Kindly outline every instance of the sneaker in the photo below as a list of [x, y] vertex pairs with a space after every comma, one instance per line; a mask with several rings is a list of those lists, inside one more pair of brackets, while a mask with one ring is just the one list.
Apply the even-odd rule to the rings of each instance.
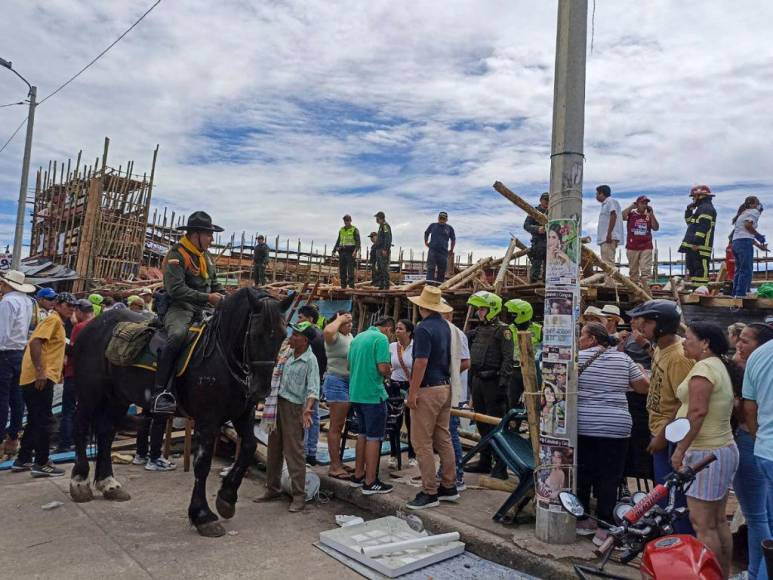
[[439, 485], [437, 497], [439, 501], [456, 502], [460, 497], [456, 486], [445, 488]]
[[406, 504], [407, 509], [418, 510], [439, 506], [439, 500], [438, 495], [430, 495], [422, 491], [417, 494], [415, 498]]
[[587, 536], [595, 534], [597, 529], [597, 525], [595, 521], [594, 521], [589, 518], [585, 518], [587, 519], [576, 521], [576, 531], [578, 535]]
[[135, 454], [133, 459], [132, 460], [132, 464], [135, 465], [145, 465], [148, 461], [148, 456], [143, 456]]
[[416, 467], [418, 466], [418, 462], [416, 458], [409, 458], [408, 462], [408, 466], [411, 467]]
[[397, 469], [398, 465], [397, 457], [390, 457], [388, 461], [388, 468], [391, 469]]
[[307, 455], [305, 461], [308, 466], [313, 467], [317, 465], [318, 461], [316, 457], [311, 455]]
[[349, 481], [349, 485], [356, 488], [363, 487], [364, 483], [365, 476], [360, 477], [356, 477], [353, 473]]
[[176, 469], [176, 464], [167, 460], [162, 457], [152, 460], [149, 459], [145, 466], [145, 470], [152, 471], [170, 471]]
[[466, 485], [463, 478], [457, 479], [456, 486], [457, 491], [461, 492], [466, 490]]
[[18, 458], [13, 462], [11, 469], [12, 472], [21, 472], [28, 471], [33, 467], [33, 462], [29, 461], [25, 463]]
[[59, 477], [64, 475], [65, 471], [55, 466], [50, 462], [46, 463], [48, 464], [42, 465], [34, 464], [31, 468], [31, 473], [32, 477], [40, 478], [41, 477]]
[[362, 494], [365, 495], [384, 494], [389, 493], [393, 491], [393, 486], [382, 482], [377, 478], [370, 484], [363, 484], [362, 489]]

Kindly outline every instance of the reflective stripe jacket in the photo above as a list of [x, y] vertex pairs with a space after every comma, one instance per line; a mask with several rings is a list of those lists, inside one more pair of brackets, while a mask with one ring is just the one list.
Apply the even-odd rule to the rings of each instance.
[[345, 227], [340, 228], [337, 240], [333, 249], [334, 253], [343, 247], [354, 248], [359, 250], [361, 246], [359, 230], [354, 226], [350, 226], [349, 228]]
[[685, 252], [691, 250], [690, 245], [698, 246], [698, 250], [699, 254], [705, 257], [710, 257], [712, 252], [716, 222], [716, 211], [710, 197], [706, 197], [700, 201], [696, 207], [692, 208], [688, 207], [685, 211], [685, 220], [687, 224], [687, 230], [679, 250], [681, 252]]

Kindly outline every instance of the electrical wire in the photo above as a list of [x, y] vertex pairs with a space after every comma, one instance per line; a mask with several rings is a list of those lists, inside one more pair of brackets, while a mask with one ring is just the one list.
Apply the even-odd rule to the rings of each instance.
[[[113, 42], [80, 70], [43, 99], [37, 103], [37, 107], [41, 105], [58, 93], [70, 84], [108, 52], [133, 29], [149, 14], [160, 4], [162, 0], [156, 0], [156, 2], [145, 12], [128, 28]], [[2, 153], [18, 133], [27, 121], [26, 117], [19, 126], [0, 149], [0, 153]]]
[[148, 14], [158, 6], [162, 0], [158, 0], [145, 12], [137, 20], [112, 43], [72, 77], [39, 102], [38, 105], [42, 104], [62, 90], [95, 63], [110, 50], [144, 19]]
[[18, 102], [1, 105], [0, 104], [0, 108], [4, 108], [14, 106], [26, 104], [22, 101]]

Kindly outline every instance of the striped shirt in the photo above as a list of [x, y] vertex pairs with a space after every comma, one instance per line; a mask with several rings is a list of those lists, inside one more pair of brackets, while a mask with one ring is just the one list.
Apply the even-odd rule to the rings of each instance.
[[[578, 434], [593, 437], [624, 438], [631, 437], [632, 419], [629, 412], [626, 394], [631, 383], [644, 377], [641, 370], [628, 355], [610, 348], [588, 365], [578, 379]], [[585, 363], [598, 352], [599, 347], [579, 351], [579, 365]]]

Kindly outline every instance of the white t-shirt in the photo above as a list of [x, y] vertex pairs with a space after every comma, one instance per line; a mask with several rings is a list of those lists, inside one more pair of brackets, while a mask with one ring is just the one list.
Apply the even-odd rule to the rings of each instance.
[[[460, 397], [460, 402], [465, 402], [469, 401], [468, 376], [468, 370], [466, 370], [461, 372], [460, 376], [462, 389]], [[469, 342], [467, 336], [461, 330], [457, 328], [459, 331], [461, 342], [461, 359], [469, 359], [470, 357]]]
[[757, 229], [757, 225], [761, 214], [758, 209], [745, 209], [738, 218], [735, 223], [732, 238], [733, 240], [748, 239], [754, 239], [754, 235], [749, 232], [745, 227], [747, 222], [751, 222], [755, 230]]
[[400, 360], [398, 353], [399, 342], [396, 341], [389, 344], [389, 349], [391, 357], [391, 368], [392, 366], [391, 380], [398, 381], [410, 381], [410, 373], [412, 372], [413, 358], [412, 350], [413, 346], [413, 341], [402, 351], [402, 360], [409, 373], [407, 377]]
[[614, 199], [610, 196], [605, 199], [601, 206], [598, 223], [597, 234], [598, 244], [603, 244], [606, 240], [610, 219], [610, 214], [615, 211], [616, 217], [616, 221], [612, 233], [612, 239], [621, 242], [624, 240], [624, 231], [621, 207], [618, 201]]

